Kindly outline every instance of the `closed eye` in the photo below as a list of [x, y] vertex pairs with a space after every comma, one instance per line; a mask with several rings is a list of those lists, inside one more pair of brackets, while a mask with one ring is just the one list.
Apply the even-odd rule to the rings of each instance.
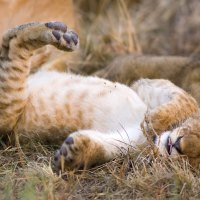
[[176, 141], [172, 146], [173, 147], [176, 149], [179, 154], [183, 154], [181, 150], [180, 144], [181, 138], [184, 136], [179, 136], [181, 137], [178, 137]]

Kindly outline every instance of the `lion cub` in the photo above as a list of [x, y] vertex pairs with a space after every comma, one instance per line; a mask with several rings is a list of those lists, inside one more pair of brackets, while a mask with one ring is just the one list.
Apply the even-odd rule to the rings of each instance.
[[[21, 142], [25, 142], [29, 139], [35, 139], [51, 141], [58, 143], [65, 139], [60, 149], [55, 154], [55, 164], [58, 169], [61, 169], [61, 159], [65, 168], [88, 168], [94, 165], [101, 164], [114, 158], [123, 150], [127, 150], [130, 145], [136, 145], [144, 143], [146, 139], [141, 129], [140, 125], [148, 109], [148, 118], [157, 134], [161, 133], [161, 144], [156, 138], [156, 143], [161, 152], [169, 154], [180, 153], [184, 153], [189, 156], [194, 157], [199, 156], [200, 142], [196, 139], [200, 136], [196, 129], [188, 128], [187, 124], [192, 124], [189, 119], [183, 127], [187, 129], [187, 132], [181, 131], [181, 134], [172, 131], [164, 132], [170, 130], [171, 126], [179, 123], [192, 116], [198, 111], [198, 106], [196, 102], [190, 95], [167, 80], [156, 80], [142, 79], [133, 84], [132, 88], [95, 77], [86, 77], [52, 71], [47, 71], [41, 70], [33, 74], [29, 74], [31, 70], [28, 60], [34, 50], [48, 44], [53, 45], [61, 50], [68, 51], [74, 51], [79, 45], [78, 35], [64, 24], [60, 22], [49, 22], [47, 23], [31, 23], [19, 26], [8, 31], [3, 37], [0, 54], [0, 131], [2, 135], [9, 134], [13, 132], [19, 136]], [[195, 154], [189, 150], [191, 144], [197, 149]]]

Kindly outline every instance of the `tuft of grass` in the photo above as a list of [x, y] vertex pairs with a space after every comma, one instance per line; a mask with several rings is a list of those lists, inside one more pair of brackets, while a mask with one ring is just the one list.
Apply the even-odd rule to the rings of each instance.
[[[178, 160], [174, 160], [167, 158], [160, 157], [154, 158], [151, 145], [147, 145], [146, 147], [130, 148], [128, 153], [120, 156], [112, 161], [96, 168], [86, 171], [68, 171], [61, 176], [54, 173], [51, 164], [51, 159], [50, 155], [54, 152], [46, 148], [48, 152], [48, 156], [44, 156], [40, 159], [36, 160], [34, 159], [35, 155], [32, 155], [26, 158], [27, 162], [23, 167], [11, 164], [7, 166], [5, 172], [5, 166], [0, 166], [0, 195], [2, 199], [59, 199], [156, 199], [163, 199], [167, 198], [176, 199], [188, 199], [192, 197], [196, 199], [200, 198], [200, 194], [199, 189], [200, 185], [199, 172], [192, 169], [187, 160], [181, 158]], [[4, 151], [2, 158], [12, 161], [13, 157], [9, 151]], [[26, 155], [26, 149], [24, 149], [24, 155]], [[15, 163], [20, 160], [16, 158]]]

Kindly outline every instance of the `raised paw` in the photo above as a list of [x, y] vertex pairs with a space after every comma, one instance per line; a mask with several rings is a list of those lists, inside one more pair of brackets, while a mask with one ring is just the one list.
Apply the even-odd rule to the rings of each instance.
[[103, 146], [89, 137], [85, 135], [77, 133], [73, 133], [68, 137], [66, 139], [59, 150], [56, 151], [54, 158], [54, 164], [57, 170], [61, 170], [62, 172], [69, 169], [87, 169], [93, 166], [106, 162], [105, 153]]
[[[15, 28], [11, 29], [4, 35], [2, 43], [2, 51], [1, 53], [3, 57], [6, 57], [9, 53], [10, 50], [16, 50], [13, 46], [17, 46], [18, 49], [21, 48], [28, 52], [49, 44], [53, 45], [59, 49], [67, 51], [72, 51], [74, 50], [78, 47], [79, 43], [78, 34], [68, 28], [64, 23], [60, 22], [54, 22], [42, 23], [34, 22], [32, 23], [24, 24]], [[12, 53], [17, 54], [17, 51]]]
[[45, 24], [46, 27], [52, 30], [52, 34], [55, 38], [57, 41], [64, 42], [64, 46], [65, 46], [65, 42], [68, 49], [72, 49], [76, 47], [78, 45], [78, 41], [79, 42], [77, 33], [71, 30], [69, 30], [65, 24], [61, 22], [49, 22]]

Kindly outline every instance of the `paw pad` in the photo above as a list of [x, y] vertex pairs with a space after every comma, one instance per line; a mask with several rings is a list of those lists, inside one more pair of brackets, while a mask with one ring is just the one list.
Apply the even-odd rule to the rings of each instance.
[[79, 44], [78, 43], [78, 36], [75, 32], [71, 31], [68, 32], [63, 35], [64, 40], [65, 40], [69, 45], [72, 40], [75, 45]]
[[70, 43], [71, 39], [70, 35], [68, 34], [64, 34], [63, 36], [64, 40], [68, 43]]
[[78, 41], [78, 37], [77, 33], [71, 31], [71, 37], [75, 45], [77, 45]]
[[60, 22], [49, 22], [45, 24], [48, 28], [56, 30], [61, 30], [59, 31], [66, 32], [67, 31], [67, 27], [64, 23]]
[[69, 136], [70, 137], [67, 137], [59, 150], [57, 150], [54, 156], [54, 166], [59, 170], [61, 169], [63, 172], [63, 167], [65, 166], [69, 167], [71, 166], [75, 166], [77, 160], [76, 160], [78, 155], [81, 155], [77, 152], [78, 150], [75, 144], [74, 144], [75, 142], [73, 137]]
[[64, 156], [67, 156], [68, 153], [66, 147], [64, 146], [62, 146], [60, 150], [60, 154]]
[[67, 47], [70, 51], [70, 49], [74, 49], [74, 47], [76, 47], [79, 41], [78, 40], [78, 34], [73, 31], [69, 30], [65, 24], [61, 22], [47, 22], [49, 23], [45, 23], [45, 26], [50, 29], [53, 36], [57, 43], [59, 40], [59, 46], [63, 46], [67, 45]]
[[57, 31], [52, 31], [52, 33], [57, 40], [60, 40], [61, 36], [59, 32]]

